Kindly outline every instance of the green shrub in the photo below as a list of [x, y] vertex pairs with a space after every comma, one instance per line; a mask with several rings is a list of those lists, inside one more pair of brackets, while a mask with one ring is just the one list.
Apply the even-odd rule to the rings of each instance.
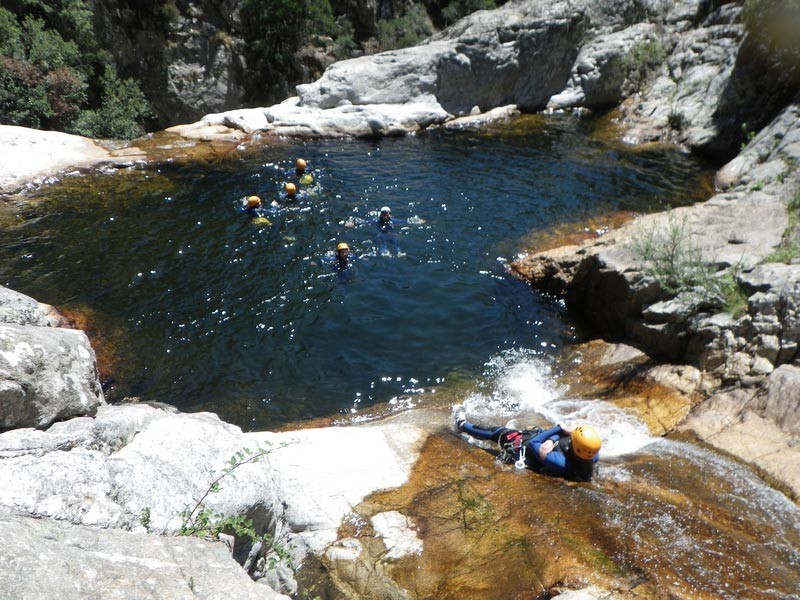
[[[31, 127], [63, 129], [97, 137], [134, 137], [143, 131], [137, 121], [149, 115], [150, 110], [139, 87], [132, 80], [120, 81], [112, 67], [102, 64], [103, 53], [95, 39], [92, 21], [92, 9], [88, 0], [6, 0], [0, 12], [0, 122]], [[97, 99], [95, 105], [88, 104], [91, 98]]]
[[391, 20], [378, 22], [376, 35], [379, 51], [409, 47], [417, 44], [433, 34], [434, 28], [423, 6], [415, 4], [410, 10], [400, 17]]
[[635, 45], [623, 60], [623, 69], [627, 75], [627, 80], [632, 87], [634, 91], [638, 92], [648, 77], [650, 73], [664, 62], [667, 56], [667, 52], [662, 43], [657, 40], [651, 40]]
[[103, 75], [101, 84], [102, 90], [102, 102], [99, 109], [83, 110], [71, 126], [71, 130], [84, 136], [104, 138], [131, 139], [144, 133], [139, 121], [151, 115], [149, 104], [135, 81], [131, 79], [120, 80], [112, 66], [107, 66]]
[[22, 40], [22, 31], [13, 13], [4, 8], [0, 8], [0, 55], [12, 58], [23, 59], [25, 55]]
[[80, 64], [80, 53], [77, 45], [72, 41], [65, 41], [59, 33], [52, 29], [48, 29], [42, 20], [29, 17], [26, 17], [22, 24], [22, 37], [26, 50], [27, 60], [31, 63], [39, 66], [46, 70], [50, 70], [64, 66], [74, 66]]
[[685, 218], [678, 218], [674, 212], [668, 212], [666, 224], [662, 227], [654, 225], [648, 228], [641, 228], [627, 246], [641, 262], [642, 270], [646, 275], [656, 280], [664, 291], [671, 296], [688, 295], [697, 297], [734, 314], [738, 313], [747, 301], [734, 276], [739, 269], [733, 268], [720, 271], [712, 264], [704, 259], [700, 250], [692, 241], [692, 235]]
[[5, 56], [0, 56], [0, 123], [4, 124], [38, 128], [52, 116], [53, 112], [48, 100], [46, 84], [39, 68], [26, 62]]

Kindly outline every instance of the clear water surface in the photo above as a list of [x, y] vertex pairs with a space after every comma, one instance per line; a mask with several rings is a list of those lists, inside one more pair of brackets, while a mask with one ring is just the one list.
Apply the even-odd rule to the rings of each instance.
[[[568, 116], [526, 118], [489, 133], [433, 133], [396, 139], [291, 143], [212, 163], [164, 166], [157, 170], [82, 178], [41, 191], [48, 201], [17, 209], [19, 224], [2, 230], [1, 283], [57, 306], [88, 312], [100, 335], [113, 341], [115, 360], [113, 393], [169, 402], [184, 410], [211, 410], [248, 430], [341, 412], [363, 414], [368, 406], [481, 374], [489, 360], [511, 349], [551, 355], [576, 335], [559, 303], [540, 296], [504, 272], [504, 262], [518, 253], [520, 240], [558, 225], [623, 211], [650, 211], [694, 201], [708, 175], [707, 166], [671, 148], [630, 148], [595, 135], [600, 122]], [[271, 226], [257, 228], [238, 210], [242, 197], [251, 194], [277, 199], [282, 181], [293, 178], [292, 166], [297, 155], [308, 159], [317, 183], [297, 205], [270, 214]], [[382, 256], [376, 244], [374, 220], [381, 205], [390, 205], [395, 217], [423, 220], [399, 230], [400, 256]], [[331, 266], [331, 251], [338, 241], [347, 241], [360, 258], [349, 272], [336, 275]]]

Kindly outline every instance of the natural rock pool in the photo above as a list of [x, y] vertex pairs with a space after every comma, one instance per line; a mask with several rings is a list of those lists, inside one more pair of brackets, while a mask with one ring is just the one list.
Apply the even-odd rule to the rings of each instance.
[[[800, 523], [796, 505], [740, 463], [683, 440], [653, 438], [639, 419], [606, 401], [571, 398], [554, 384], [554, 355], [582, 335], [559, 302], [536, 294], [505, 272], [505, 262], [526, 246], [552, 245], [591, 223], [613, 223], [621, 213], [650, 211], [700, 200], [708, 195], [708, 166], [667, 147], [629, 147], [610, 140], [607, 121], [558, 116], [525, 118], [485, 133], [434, 133], [399, 139], [289, 143], [219, 158], [67, 180], [2, 207], [0, 282], [62, 309], [92, 333], [102, 365], [111, 375], [108, 398], [130, 396], [168, 402], [188, 411], [211, 410], [248, 430], [278, 427], [301, 419], [342, 414], [358, 419], [386, 409], [433, 405], [432, 410], [407, 412], [397, 418], [425, 419], [431, 434], [405, 486], [372, 494], [342, 523], [337, 542], [343, 546], [358, 538], [369, 556], [361, 570], [332, 552], [320, 558], [342, 586], [365, 598], [550, 598], [552, 588], [593, 585], [643, 598], [796, 598], [800, 552]], [[601, 463], [592, 484], [574, 484], [496, 464], [491, 454], [444, 430], [438, 419], [453, 402], [464, 402], [471, 418], [486, 423], [591, 420], [605, 437]], [[298, 155], [310, 162], [317, 182], [297, 205], [270, 213], [271, 226], [255, 226], [238, 209], [243, 197], [255, 193], [268, 200], [278, 197]], [[369, 525], [372, 516], [396, 512], [409, 518], [423, 551], [395, 555]], [[399, 218], [419, 217], [399, 232], [400, 255], [382, 256], [373, 221], [384, 204]], [[353, 270], [335, 274], [328, 255], [339, 241], [347, 241], [359, 257]], [[309, 596], [331, 584], [326, 579], [308, 584]]]
[[[482, 374], [486, 362], [510, 349], [525, 349], [540, 354], [551, 354], [576, 335], [558, 303], [533, 295], [527, 285], [505, 274], [504, 262], [547, 231], [592, 219], [609, 220], [620, 211], [650, 211], [691, 202], [707, 194], [708, 166], [669, 147], [630, 147], [609, 140], [607, 121], [558, 116], [528, 117], [486, 133], [434, 133], [397, 139], [292, 143], [250, 151], [235, 158], [70, 179], [35, 194], [34, 203], [8, 206], [1, 240], [0, 283], [64, 309], [98, 334], [95, 341], [102, 367], [114, 373], [109, 399], [131, 396], [168, 402], [186, 410], [211, 410], [249, 430], [311, 417], [364, 411], [369, 406]], [[292, 166], [299, 155], [310, 161], [316, 183], [296, 206], [270, 214], [271, 226], [257, 227], [238, 211], [242, 197], [256, 193], [268, 201], [278, 197], [283, 180], [295, 178]], [[400, 256], [381, 256], [376, 245], [374, 221], [382, 205], [390, 205], [396, 218], [419, 217], [425, 223], [403, 226], [399, 234]], [[345, 275], [334, 274], [328, 255], [339, 241], [347, 241], [361, 260]]]

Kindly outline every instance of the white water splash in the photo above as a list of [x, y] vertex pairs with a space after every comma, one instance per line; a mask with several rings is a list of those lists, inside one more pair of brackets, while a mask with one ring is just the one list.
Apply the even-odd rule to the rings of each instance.
[[465, 400], [464, 405], [468, 415], [478, 419], [502, 419], [516, 418], [523, 427], [529, 422], [539, 422], [543, 418], [550, 423], [573, 427], [583, 423], [590, 423], [598, 429], [603, 440], [602, 456], [606, 458], [633, 453], [658, 440], [649, 434], [645, 424], [634, 415], [605, 401], [570, 399], [564, 397], [564, 390], [555, 384], [551, 369], [546, 360], [529, 350], [511, 350], [498, 355], [488, 362], [486, 371], [487, 385], [492, 388], [490, 394], [474, 394]]

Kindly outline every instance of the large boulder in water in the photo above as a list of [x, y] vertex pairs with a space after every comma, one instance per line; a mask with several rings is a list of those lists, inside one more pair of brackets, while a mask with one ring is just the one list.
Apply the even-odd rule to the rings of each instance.
[[41, 303], [30, 297], [5, 287], [0, 286], [0, 323], [13, 323], [21, 325], [32, 325], [44, 327], [56, 327], [62, 324], [63, 320], [54, 307]]
[[5, 292], [4, 298], [13, 300], [14, 304], [4, 302], [2, 314], [8, 322], [0, 324], [0, 429], [20, 427], [44, 427], [55, 421], [78, 415], [92, 414], [98, 406], [105, 402], [99, 382], [94, 353], [83, 331], [18, 323], [52, 324], [53, 316], [47, 307], [34, 308], [31, 303]]

